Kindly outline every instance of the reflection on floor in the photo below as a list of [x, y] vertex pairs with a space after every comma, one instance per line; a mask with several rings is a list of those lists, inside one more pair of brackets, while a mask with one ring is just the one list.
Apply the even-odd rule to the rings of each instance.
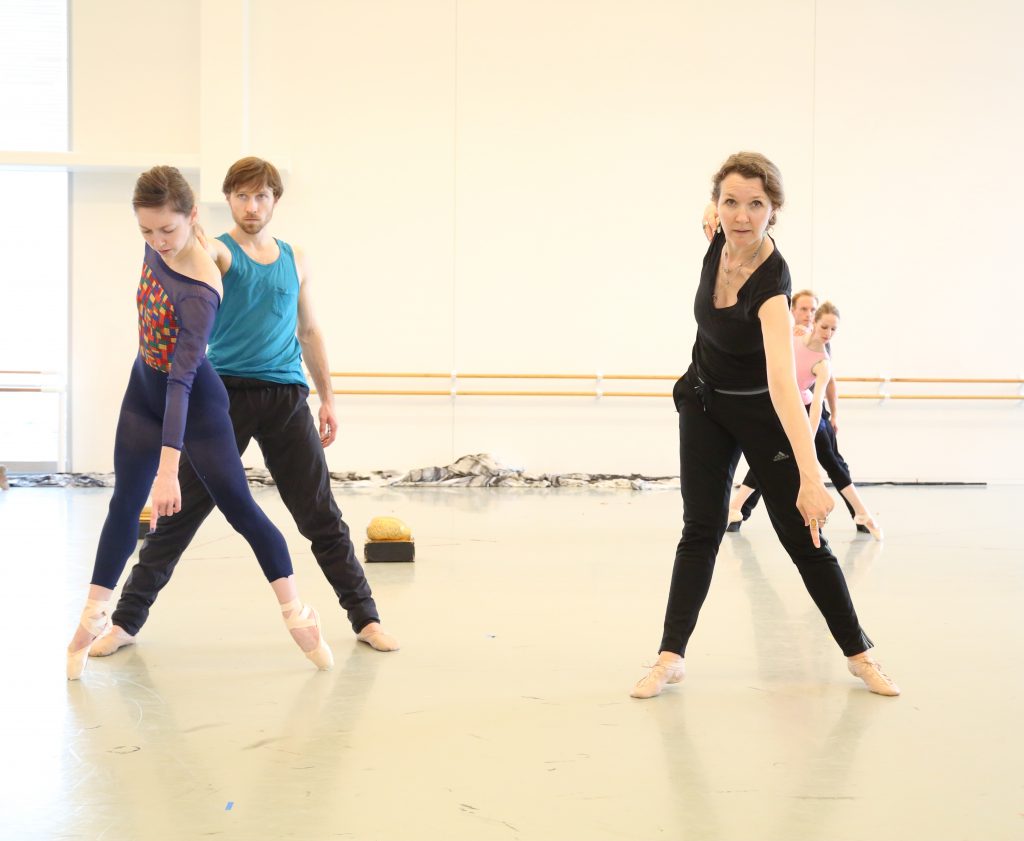
[[159, 601], [138, 645], [90, 664], [81, 683], [64, 681], [63, 652], [82, 602], [109, 489], [15, 489], [0, 495], [4, 569], [15, 597], [3, 610], [7, 635], [2, 726], [5, 780], [0, 790], [0, 839], [348, 839], [379, 841], [527, 839], [757, 841], [899, 839], [1014, 839], [1022, 837], [1023, 570], [1016, 529], [1024, 487], [984, 489], [871, 488], [864, 492], [886, 530], [885, 544], [876, 544], [836, 511], [829, 534], [879, 658], [905, 690], [898, 700], [873, 696], [851, 677], [762, 512], [724, 542], [712, 588], [689, 652], [687, 680], [652, 701], [633, 701], [627, 694], [654, 656], [681, 513], [677, 493], [579, 490], [415, 489], [342, 492], [338, 497], [355, 534], [375, 515], [394, 514], [410, 523], [417, 541], [416, 564], [372, 565], [367, 569], [385, 624], [404, 643], [401, 652], [383, 655], [356, 643], [312, 557], [273, 489], [256, 497], [289, 538], [302, 594], [323, 612], [338, 664], [331, 673], [316, 673], [289, 640], [271, 593], [246, 546], [217, 513], [207, 522]]

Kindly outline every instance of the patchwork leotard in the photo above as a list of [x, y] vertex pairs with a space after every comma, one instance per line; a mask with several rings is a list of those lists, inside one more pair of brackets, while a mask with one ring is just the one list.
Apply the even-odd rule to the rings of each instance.
[[115, 488], [97, 550], [92, 583], [113, 589], [136, 545], [139, 516], [156, 476], [162, 445], [183, 450], [227, 521], [249, 542], [269, 582], [293, 574], [285, 540], [253, 500], [237, 450], [224, 386], [205, 356], [207, 343], [221, 299], [212, 287], [174, 271], [147, 244], [137, 296], [139, 319], [139, 346], [121, 408], [114, 448]]

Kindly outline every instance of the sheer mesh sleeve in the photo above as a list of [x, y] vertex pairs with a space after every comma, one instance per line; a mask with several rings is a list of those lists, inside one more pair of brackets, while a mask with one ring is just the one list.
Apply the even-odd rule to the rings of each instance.
[[162, 436], [162, 445], [182, 450], [190, 394], [195, 375], [205, 356], [207, 344], [217, 311], [219, 301], [214, 291], [210, 290], [205, 294], [194, 294], [183, 297], [175, 305], [180, 326], [173, 358], [168, 376]]

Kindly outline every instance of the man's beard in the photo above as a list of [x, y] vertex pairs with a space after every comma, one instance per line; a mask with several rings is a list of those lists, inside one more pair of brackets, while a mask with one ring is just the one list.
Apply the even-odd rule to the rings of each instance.
[[260, 232], [270, 220], [243, 220], [237, 223], [247, 234], [255, 234]]

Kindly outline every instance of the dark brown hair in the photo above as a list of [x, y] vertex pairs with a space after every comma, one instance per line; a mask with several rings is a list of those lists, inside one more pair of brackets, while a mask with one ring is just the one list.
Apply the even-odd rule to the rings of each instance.
[[713, 178], [712, 200], [717, 204], [719, 199], [721, 182], [729, 175], [735, 173], [745, 178], [759, 178], [772, 206], [772, 213], [767, 225], [772, 226], [776, 223], [776, 212], [784, 205], [784, 192], [780, 170], [762, 154], [754, 152], [739, 152], [732, 155], [727, 159]]
[[179, 213], [187, 215], [191, 212], [195, 204], [193, 191], [179, 170], [173, 166], [159, 165], [141, 174], [137, 180], [132, 201], [133, 209], [162, 207], [166, 206]]
[[229, 169], [223, 181], [222, 191], [226, 197], [239, 190], [247, 188], [257, 189], [265, 186], [271, 190], [276, 201], [280, 199], [283, 194], [283, 183], [279, 172], [275, 166], [268, 161], [255, 157], [245, 157], [235, 162]]

